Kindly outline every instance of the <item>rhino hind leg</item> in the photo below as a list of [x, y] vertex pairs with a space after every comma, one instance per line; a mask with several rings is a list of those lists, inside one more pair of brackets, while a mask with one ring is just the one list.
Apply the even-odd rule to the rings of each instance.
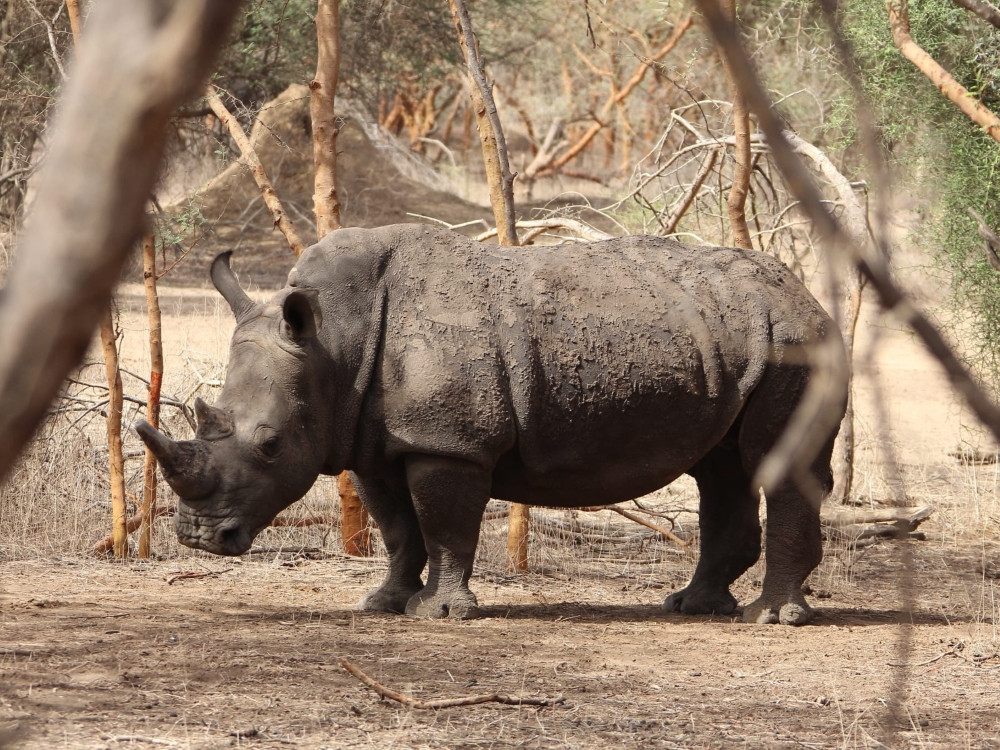
[[407, 479], [428, 555], [427, 584], [409, 599], [405, 610], [407, 614], [425, 617], [467, 619], [478, 615], [478, 601], [468, 586], [472, 571], [482, 518], [490, 494], [490, 474], [479, 466], [464, 460], [426, 455], [408, 456], [406, 463]]
[[[808, 622], [814, 614], [802, 593], [802, 586], [809, 575], [822, 560], [822, 544], [820, 520], [820, 505], [833, 484], [830, 462], [836, 432], [833, 433], [815, 457], [803, 482], [786, 481], [766, 495], [767, 525], [765, 544], [766, 567], [760, 597], [744, 607], [743, 618], [746, 622], [798, 625]], [[739, 439], [741, 453], [749, 471], [754, 471], [777, 442], [805, 392], [809, 377], [808, 369], [801, 366], [771, 367], [745, 407]]]
[[427, 554], [420, 531], [419, 522], [404, 481], [401, 477], [397, 483], [386, 482], [387, 473], [374, 477], [351, 473], [352, 480], [366, 508], [378, 526], [388, 554], [389, 564], [386, 579], [380, 587], [365, 596], [358, 605], [361, 610], [404, 613], [409, 599], [423, 587], [421, 575], [427, 561]]
[[759, 558], [761, 529], [758, 516], [758, 495], [750, 491], [750, 481], [744, 470], [735, 437], [737, 427], [733, 428], [724, 440], [704, 457], [689, 473], [695, 478], [699, 490], [700, 558], [689, 586], [668, 596], [663, 607], [668, 611], [690, 614], [731, 614], [737, 609], [737, 602], [728, 587]]

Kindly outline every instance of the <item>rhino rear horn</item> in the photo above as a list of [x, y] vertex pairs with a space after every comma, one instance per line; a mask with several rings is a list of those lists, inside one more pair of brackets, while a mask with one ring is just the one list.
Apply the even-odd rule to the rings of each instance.
[[229, 413], [217, 408], [210, 406], [199, 397], [195, 399], [195, 410], [198, 424], [197, 435], [200, 439], [211, 440], [217, 440], [232, 434], [234, 427], [232, 418]]
[[215, 287], [227, 302], [233, 313], [238, 324], [246, 319], [257, 306], [243, 290], [231, 268], [230, 263], [231, 251], [227, 251], [217, 255], [211, 266], [210, 275]]

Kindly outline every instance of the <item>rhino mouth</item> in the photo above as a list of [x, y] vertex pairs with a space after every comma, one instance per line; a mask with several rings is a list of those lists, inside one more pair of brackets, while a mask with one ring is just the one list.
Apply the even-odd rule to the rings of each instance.
[[231, 556], [242, 555], [250, 549], [259, 529], [253, 529], [235, 519], [216, 525], [204, 525], [178, 514], [175, 519], [175, 528], [179, 542], [185, 546], [218, 555]]

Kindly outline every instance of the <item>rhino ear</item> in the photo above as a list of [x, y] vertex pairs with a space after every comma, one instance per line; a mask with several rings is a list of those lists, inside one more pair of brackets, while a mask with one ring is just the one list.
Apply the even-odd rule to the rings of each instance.
[[300, 343], [315, 336], [322, 323], [322, 315], [319, 304], [318, 290], [310, 288], [296, 288], [289, 292], [282, 302], [283, 322], [283, 332], [290, 340]]

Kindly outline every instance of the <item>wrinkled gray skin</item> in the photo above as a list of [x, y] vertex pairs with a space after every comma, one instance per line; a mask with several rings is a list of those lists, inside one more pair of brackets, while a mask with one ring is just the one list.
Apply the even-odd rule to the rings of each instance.
[[[696, 479], [700, 494], [701, 555], [690, 585], [666, 598], [665, 609], [690, 613], [732, 613], [738, 605], [728, 588], [760, 555], [759, 494], [749, 480], [779, 437], [802, 396], [809, 377], [800, 346], [837, 333], [835, 326], [800, 282], [781, 263], [761, 253], [682, 245], [662, 238], [630, 237], [589, 245], [528, 248], [490, 247], [428, 225], [402, 225], [373, 229], [339, 229], [306, 251], [289, 275], [288, 286], [262, 307], [251, 302], [240, 289], [224, 253], [212, 266], [213, 280], [238, 317], [225, 385], [214, 408], [199, 402], [196, 439], [174, 443], [142, 421], [135, 428], [158, 457], [165, 477], [181, 498], [175, 524], [181, 543], [220, 554], [241, 555], [277, 513], [301, 497], [319, 475], [349, 471], [389, 550], [389, 575], [360, 605], [366, 609], [439, 617], [473, 617], [478, 603], [468, 587], [484, 509], [490, 497], [569, 508], [624, 501], [658, 489], [686, 472]], [[818, 508], [788, 482], [767, 496], [766, 572], [761, 597], [743, 609], [747, 621], [801, 624], [812, 614], [800, 586], [822, 557]], [[811, 469], [818, 484], [829, 491], [832, 436]]]

